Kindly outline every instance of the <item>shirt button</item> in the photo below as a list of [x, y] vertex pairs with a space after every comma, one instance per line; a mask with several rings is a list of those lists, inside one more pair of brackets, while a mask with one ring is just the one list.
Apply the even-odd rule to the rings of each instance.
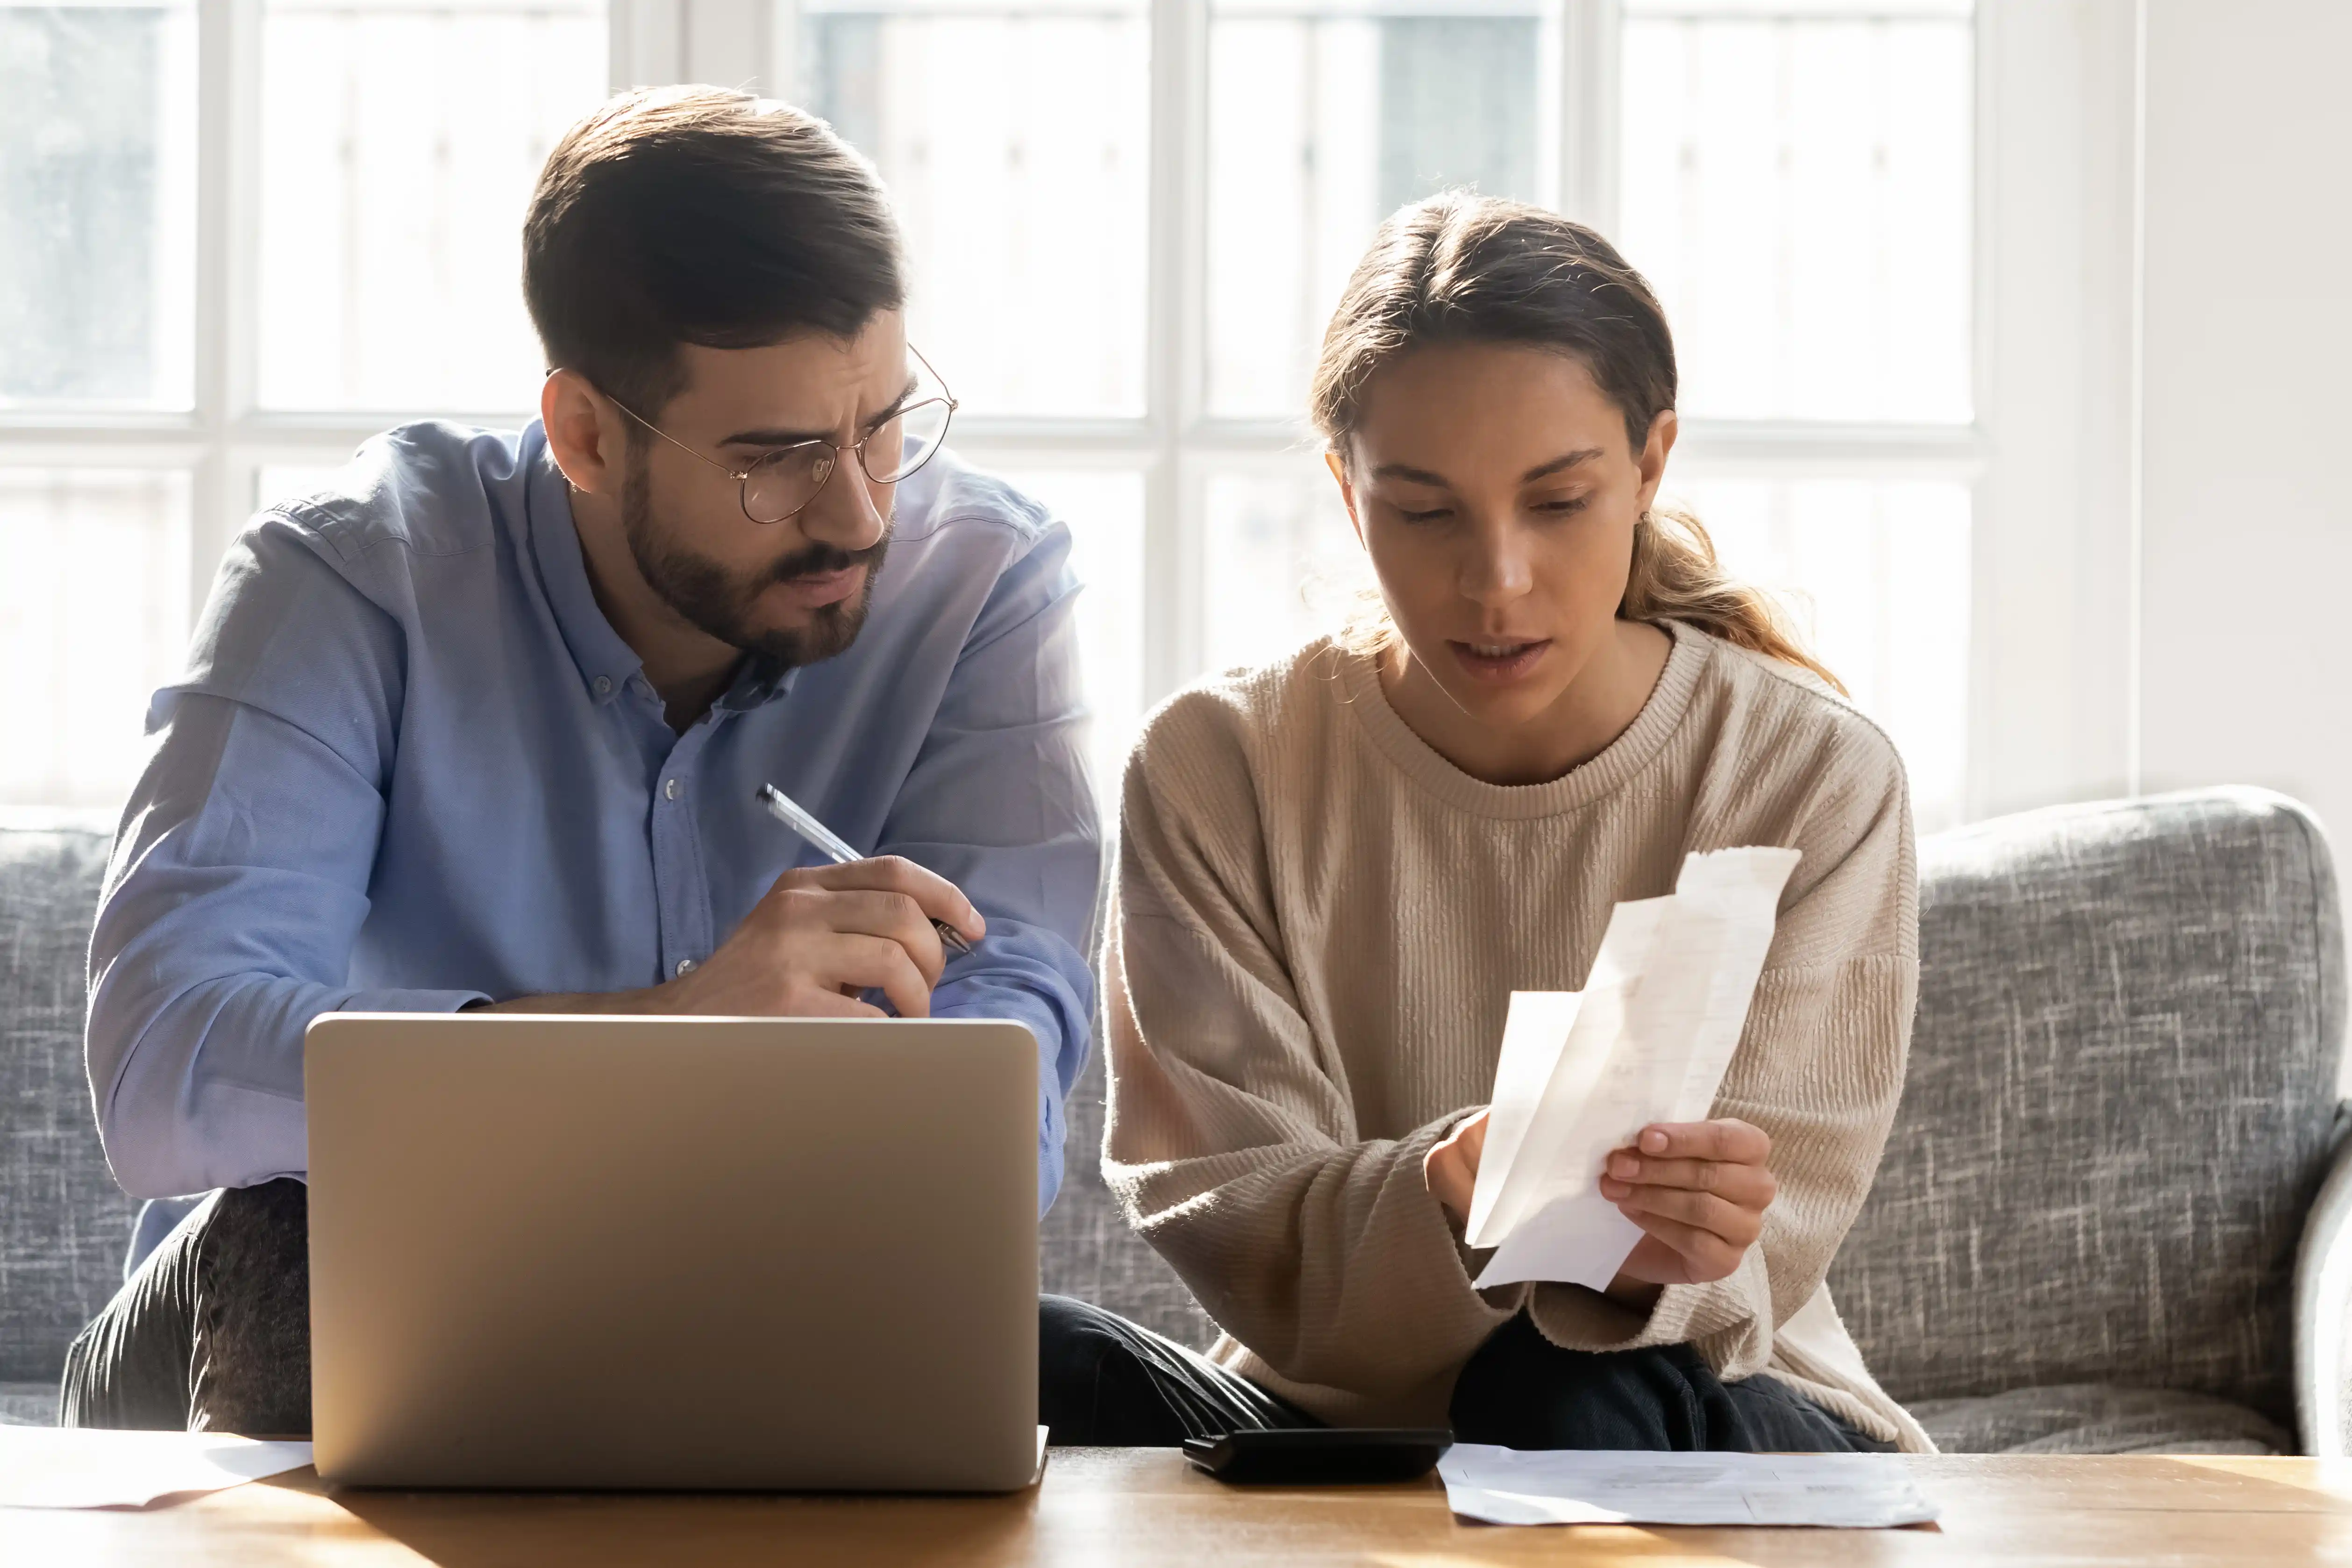
[[674, 776], [667, 781], [664, 787], [664, 795], [668, 800], [675, 801], [680, 796], [680, 781]]
[[684, 976], [697, 967], [696, 961], [690, 958], [682, 958], [676, 964], [674, 973], [677, 976]]
[[608, 676], [599, 676], [593, 679], [593, 688], [596, 695], [601, 698], [609, 695], [613, 689], [613, 681]]

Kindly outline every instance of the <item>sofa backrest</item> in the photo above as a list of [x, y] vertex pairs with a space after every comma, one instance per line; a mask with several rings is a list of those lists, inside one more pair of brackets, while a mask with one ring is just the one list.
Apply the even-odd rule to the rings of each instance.
[[1921, 992], [1905, 1097], [1874, 1187], [1830, 1276], [1838, 1307], [1888, 1393], [1906, 1402], [2089, 1381], [2207, 1393], [2249, 1405], [2292, 1428], [2291, 1284], [2296, 1242], [2335, 1138], [2345, 1005], [2343, 933], [2327, 842], [2305, 809], [2270, 792], [2233, 788], [2029, 813], [1935, 837], [1921, 845]]
[[134, 1209], [108, 1171], [96, 1132], [83, 1058], [86, 962], [91, 926], [109, 849], [106, 834], [76, 828], [32, 829], [0, 825], [0, 1382], [54, 1381], [72, 1338], [119, 1286]]

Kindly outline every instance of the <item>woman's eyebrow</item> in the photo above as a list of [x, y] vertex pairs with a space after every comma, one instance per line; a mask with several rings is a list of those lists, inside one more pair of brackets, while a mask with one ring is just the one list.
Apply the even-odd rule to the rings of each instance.
[[1522, 483], [1531, 483], [1552, 476], [1564, 470], [1601, 458], [1604, 455], [1601, 448], [1587, 448], [1568, 453], [1529, 469], [1522, 478]]
[[1402, 464], [1391, 463], [1381, 466], [1372, 470], [1371, 478], [1378, 479], [1398, 479], [1440, 488], [1447, 487], [1449, 483], [1443, 476], [1434, 472]]

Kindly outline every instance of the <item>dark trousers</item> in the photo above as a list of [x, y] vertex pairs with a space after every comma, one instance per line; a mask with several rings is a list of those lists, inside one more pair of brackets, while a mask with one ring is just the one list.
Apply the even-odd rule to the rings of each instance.
[[[227, 1431], [260, 1436], [303, 1436], [310, 1432], [306, 1186], [284, 1180], [216, 1194], [167, 1237], [71, 1347], [63, 1381], [60, 1424], [77, 1426]], [[1452, 1400], [1452, 1423], [1460, 1439], [1516, 1447], [1838, 1451], [1882, 1447], [1768, 1377], [1726, 1384], [1685, 1345], [1596, 1355], [1552, 1347], [1522, 1315], [1497, 1331], [1465, 1366]], [[1237, 1429], [1318, 1426], [1314, 1417], [1192, 1351], [1099, 1308], [1049, 1295], [1040, 1300], [1039, 1419], [1063, 1446], [1166, 1446]]]

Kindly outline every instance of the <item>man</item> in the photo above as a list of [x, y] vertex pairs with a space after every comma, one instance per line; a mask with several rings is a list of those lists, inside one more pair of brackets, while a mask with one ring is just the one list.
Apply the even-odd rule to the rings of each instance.
[[[1094, 990], [1085, 962], [1101, 853], [1083, 763], [1068, 531], [1030, 501], [938, 452], [952, 402], [905, 337], [898, 233], [869, 169], [815, 120], [731, 92], [674, 89], [623, 96], [572, 130], [547, 163], [525, 226], [525, 293], [551, 365], [537, 422], [518, 436], [419, 424], [371, 441], [331, 492], [265, 511], [228, 552], [183, 680], [159, 693], [149, 717], [154, 752], [124, 816], [93, 937], [88, 1056], [98, 1119], [114, 1173], [137, 1196], [221, 1190], [173, 1227], [74, 1347], [64, 1392], [68, 1424], [304, 1433], [309, 1427], [302, 1035], [329, 1010], [551, 1012], [980, 1016], [1022, 1021], [1040, 1042], [1039, 1207], [1062, 1178], [1062, 1100], [1087, 1052]], [[831, 867], [761, 812], [753, 792], [772, 781], [873, 859]], [[949, 952], [934, 920], [971, 945]]]

